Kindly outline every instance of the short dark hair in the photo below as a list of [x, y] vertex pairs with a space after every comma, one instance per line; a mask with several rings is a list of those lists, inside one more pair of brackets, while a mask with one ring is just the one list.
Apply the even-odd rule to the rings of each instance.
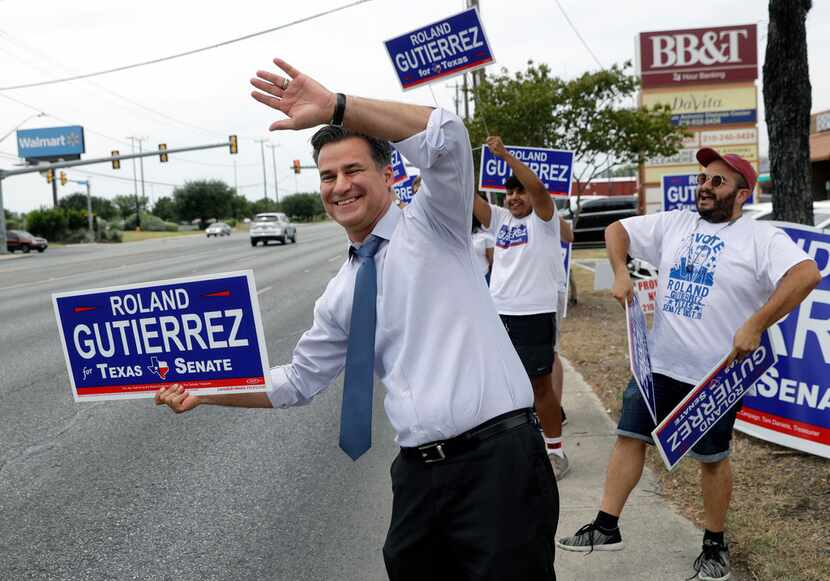
[[506, 190], [509, 192], [514, 191], [523, 191], [524, 187], [520, 180], [514, 175], [510, 175], [505, 183]]
[[380, 168], [390, 164], [392, 148], [388, 141], [382, 140], [338, 126], [328, 125], [318, 130], [312, 137], [311, 142], [313, 149], [313, 159], [317, 165], [320, 151], [325, 145], [342, 141], [351, 138], [360, 138], [367, 142], [369, 147], [371, 156], [376, 165]]

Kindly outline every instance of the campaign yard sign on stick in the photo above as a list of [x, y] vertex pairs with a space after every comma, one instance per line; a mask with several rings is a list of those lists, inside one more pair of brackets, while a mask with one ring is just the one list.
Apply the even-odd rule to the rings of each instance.
[[151, 397], [162, 387], [178, 383], [194, 394], [267, 391], [268, 385], [268, 362], [252, 270], [82, 291], [53, 294], [53, 304], [75, 401], [87, 401]]
[[810, 227], [787, 223], [773, 223], [781, 228], [817, 263], [822, 279], [818, 287], [797, 307], [787, 316], [768, 330], [778, 362], [744, 396], [742, 409], [738, 414], [736, 425], [737, 430], [768, 441], [830, 459], [830, 232], [822, 232]]
[[662, 176], [662, 195], [663, 211], [667, 211], [679, 209], [684, 209], [696, 211], [697, 174], [675, 174]]
[[762, 336], [760, 346], [750, 354], [727, 365], [728, 355], [707, 374], [705, 378], [686, 396], [652, 432], [652, 437], [659, 452], [668, 469], [672, 470], [691, 449], [711, 428], [721, 417], [725, 416], [732, 407], [739, 402], [744, 394], [775, 364], [776, 358], [770, 340], [769, 334], [765, 332]]
[[393, 184], [397, 184], [407, 179], [407, 174], [403, 158], [396, 148], [392, 148], [391, 157], [391, 164], [393, 172]]
[[462, 12], [412, 31], [384, 42], [386, 48], [403, 89], [408, 90], [434, 81], [477, 69], [496, 62], [487, 40], [485, 32], [476, 9], [471, 8]]
[[[505, 146], [511, 154], [530, 168], [544, 184], [548, 192], [553, 195], [570, 195], [573, 163], [573, 151], [559, 150], [531, 147]], [[506, 161], [494, 155], [487, 145], [482, 145], [479, 184], [479, 189], [485, 191], [506, 192], [505, 183], [512, 173]]]
[[630, 302], [626, 303], [626, 320], [627, 324], [630, 368], [648, 410], [656, 425], [656, 407], [653, 378], [647, 339], [647, 323], [637, 295], [635, 292]]
[[417, 176], [408, 176], [405, 180], [394, 185], [393, 186], [393, 190], [399, 200], [403, 203], [407, 205], [411, 203], [414, 195], [413, 186], [414, 181]]

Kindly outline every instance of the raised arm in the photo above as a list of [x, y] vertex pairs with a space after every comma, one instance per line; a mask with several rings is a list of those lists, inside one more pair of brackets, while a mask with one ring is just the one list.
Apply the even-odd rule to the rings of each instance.
[[474, 198], [473, 212], [476, 218], [484, 228], [489, 230], [492, 216], [492, 210], [490, 206], [481, 196], [475, 195]]
[[[334, 115], [338, 96], [318, 82], [277, 57], [273, 62], [283, 71], [284, 75], [261, 70], [256, 72], [257, 78], [251, 79], [251, 84], [259, 90], [252, 92], [252, 96], [258, 101], [285, 114], [288, 118], [271, 123], [270, 130], [298, 130], [330, 123]], [[400, 141], [425, 130], [432, 109], [428, 107], [350, 96], [346, 96], [343, 125], [351, 130], [389, 141]]]
[[491, 135], [487, 140], [487, 145], [494, 154], [507, 162], [516, 178], [521, 182], [525, 190], [529, 194], [533, 210], [539, 218], [546, 222], [552, 219], [555, 213], [555, 205], [543, 183], [530, 168], [511, 154], [505, 147], [500, 137]]

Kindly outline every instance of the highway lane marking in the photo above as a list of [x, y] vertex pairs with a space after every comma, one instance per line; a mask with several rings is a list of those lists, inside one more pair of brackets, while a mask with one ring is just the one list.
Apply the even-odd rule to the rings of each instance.
[[273, 287], [271, 286], [267, 286], [257, 291], [257, 295], [260, 295], [268, 291], [273, 289]]

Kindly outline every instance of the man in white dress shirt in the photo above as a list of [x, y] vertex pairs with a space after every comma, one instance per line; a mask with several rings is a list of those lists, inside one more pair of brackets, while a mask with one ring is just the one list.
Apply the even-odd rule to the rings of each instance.
[[[345, 368], [344, 409], [349, 388], [350, 348], [358, 333], [351, 337], [363, 269], [373, 259], [377, 297], [373, 370], [386, 388], [385, 409], [402, 450], [392, 465], [393, 515], [383, 552], [389, 579], [554, 580], [553, 545], [558, 513], [558, 493], [542, 440], [532, 420], [533, 391], [500, 320], [470, 248], [474, 182], [472, 154], [467, 131], [458, 117], [444, 110], [335, 94], [278, 58], [274, 61], [288, 76], [258, 70], [253, 97], [289, 117], [272, 124], [271, 130], [302, 129], [328, 124], [311, 138], [321, 180], [321, 197], [329, 215], [346, 230], [353, 251], [315, 304], [313, 326], [299, 339], [291, 363], [271, 370], [272, 391], [265, 393], [194, 397], [177, 386], [159, 393], [156, 401], [182, 413], [201, 404], [275, 408], [306, 404], [335, 380]], [[404, 210], [393, 203], [389, 141], [422, 172], [420, 192]], [[363, 256], [363, 249], [380, 241], [373, 258]], [[341, 417], [341, 447], [344, 425], [353, 418]], [[371, 380], [361, 388], [371, 394]]]

